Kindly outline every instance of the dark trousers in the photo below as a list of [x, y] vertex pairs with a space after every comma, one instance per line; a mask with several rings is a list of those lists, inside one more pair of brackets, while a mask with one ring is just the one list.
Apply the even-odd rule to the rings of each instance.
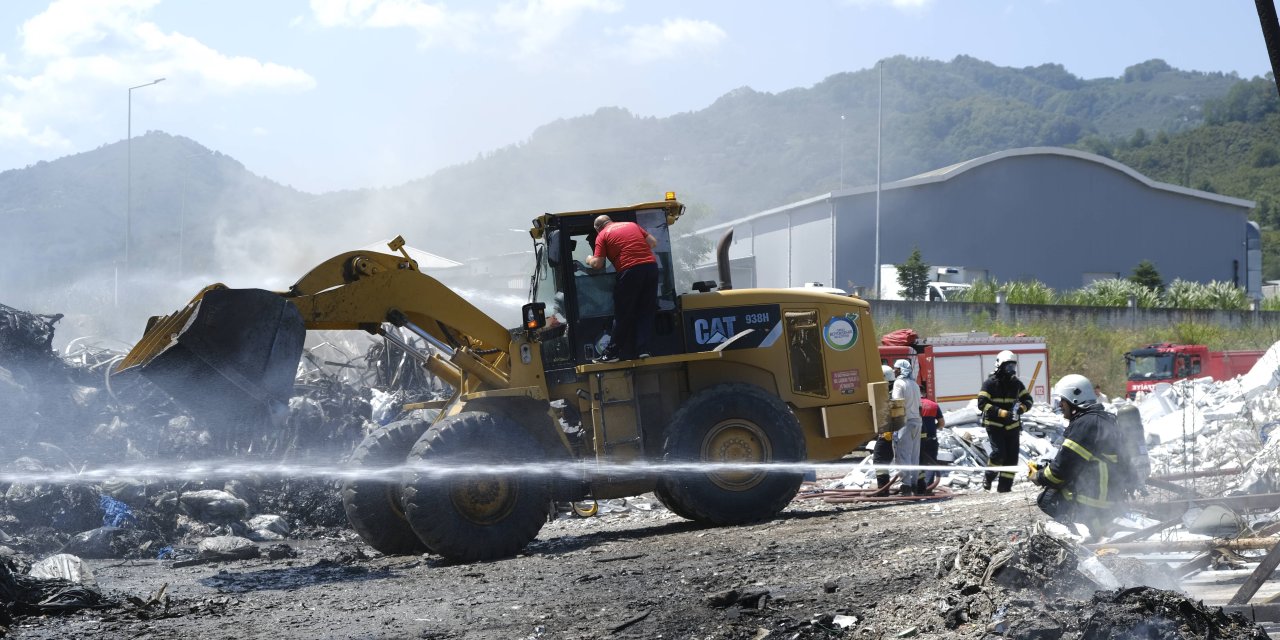
[[[892, 464], [894, 457], [893, 444], [891, 440], [886, 440], [882, 434], [878, 434], [873, 450], [872, 458], [872, 462], [878, 465], [885, 465]], [[887, 470], [877, 470], [876, 474], [877, 484], [878, 488], [887, 486], [890, 482], [891, 476]]]
[[658, 268], [656, 263], [646, 263], [618, 272], [613, 293], [614, 307], [613, 327], [606, 353], [625, 359], [633, 359], [642, 353], [647, 353], [647, 345], [653, 330], [654, 318], [657, 310]]
[[[938, 465], [937, 455], [939, 448], [939, 442], [936, 438], [923, 438], [921, 442], [920, 464], [924, 466], [934, 466]], [[921, 488], [930, 484], [936, 479], [941, 477], [941, 472], [935, 471], [925, 471], [921, 482], [922, 484], [917, 488]]]
[[[1013, 429], [1006, 429], [1002, 427], [987, 427], [986, 431], [991, 445], [992, 451], [989, 457], [989, 466], [1012, 466], [1017, 464], [1020, 445], [1021, 426]], [[989, 482], [999, 476], [997, 492], [1010, 492], [1015, 474], [1009, 471], [986, 471], [985, 478]]]

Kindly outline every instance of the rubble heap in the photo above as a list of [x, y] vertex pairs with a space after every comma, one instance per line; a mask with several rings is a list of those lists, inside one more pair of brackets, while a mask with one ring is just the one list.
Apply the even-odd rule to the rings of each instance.
[[[382, 345], [353, 357], [329, 342], [306, 353], [283, 426], [264, 426], [227, 450], [220, 438], [138, 374], [111, 371], [125, 352], [87, 339], [73, 340], [65, 357], [51, 349], [58, 315], [38, 315], [0, 305], [0, 416], [0, 441], [5, 443], [0, 472], [17, 481], [0, 482], [0, 633], [11, 618], [107, 604], [88, 586], [41, 581], [24, 572], [36, 559], [59, 553], [69, 558], [158, 558], [184, 562], [223, 557], [224, 551], [206, 549], [210, 541], [240, 541], [231, 546], [284, 540], [297, 535], [318, 536], [346, 524], [340, 498], [332, 480], [268, 477], [209, 478], [199, 481], [156, 481], [122, 476], [99, 482], [43, 482], [43, 477], [105, 466], [146, 466], [148, 461], [210, 460], [232, 456], [241, 461], [319, 460], [337, 467], [372, 427], [370, 400], [374, 392], [403, 399], [425, 399], [418, 386], [437, 394], [438, 381], [428, 380], [404, 354]], [[396, 406], [384, 401], [379, 418], [384, 422], [398, 418]], [[370, 385], [387, 381], [384, 391]], [[276, 550], [282, 558], [293, 552]]]
[[[1220, 608], [1208, 607], [1179, 593], [1146, 586], [1106, 588], [1113, 577], [1087, 551], [1070, 542], [1039, 532], [1014, 542], [973, 535], [954, 551], [943, 554], [937, 574], [949, 592], [939, 595], [946, 605], [942, 614], [946, 630], [958, 631], [957, 637], [1004, 637], [1030, 639], [1191, 638], [1251, 639], [1268, 637], [1261, 629], [1238, 614], [1225, 614]], [[970, 625], [984, 620], [986, 634]], [[1118, 562], [1113, 558], [1106, 558], [1103, 563]]]
[[1160, 384], [1137, 400], [1149, 446], [1153, 475], [1183, 474], [1238, 471], [1235, 478], [1214, 483], [1206, 481], [1199, 488], [1210, 492], [1269, 493], [1280, 489], [1280, 479], [1276, 471], [1280, 458], [1280, 447], [1273, 436], [1280, 421], [1280, 342], [1271, 347], [1246, 375], [1225, 381], [1215, 381], [1205, 378]]

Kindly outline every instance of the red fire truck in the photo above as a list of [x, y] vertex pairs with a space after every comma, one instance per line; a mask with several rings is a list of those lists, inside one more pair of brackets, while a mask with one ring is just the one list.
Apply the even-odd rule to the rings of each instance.
[[879, 349], [882, 362], [891, 365], [896, 359], [906, 358], [912, 361], [924, 396], [934, 400], [944, 411], [961, 408], [976, 397], [985, 379], [994, 371], [996, 354], [1004, 350], [1013, 351], [1018, 357], [1018, 375], [1031, 393], [1036, 403], [1049, 403], [1050, 388], [1047, 346], [1042, 337], [1006, 337], [980, 333], [945, 334], [937, 337], [916, 338], [914, 331], [904, 330], [886, 335]]
[[1248, 372], [1265, 352], [1252, 350], [1220, 351], [1209, 351], [1205, 345], [1187, 345], [1163, 343], [1148, 346], [1130, 351], [1125, 354], [1127, 374], [1126, 394], [1132, 398], [1136, 393], [1149, 391], [1159, 382], [1171, 383], [1178, 380], [1207, 377], [1217, 380], [1226, 380]]

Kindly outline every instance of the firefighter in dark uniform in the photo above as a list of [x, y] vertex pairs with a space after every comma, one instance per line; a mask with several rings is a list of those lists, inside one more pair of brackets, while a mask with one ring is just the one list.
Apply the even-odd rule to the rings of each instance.
[[[877, 465], [887, 465], [892, 464], [894, 457], [893, 440], [894, 430], [889, 430], [882, 434], [878, 434], [873, 448], [872, 461]], [[878, 492], [887, 495], [889, 486], [892, 479], [887, 469], [877, 469], [876, 473], [877, 487]], [[892, 384], [895, 380], [895, 371], [887, 365], [882, 365], [882, 372], [887, 383]]]
[[1121, 439], [1115, 416], [1105, 411], [1095, 394], [1092, 384], [1084, 376], [1073, 374], [1061, 379], [1053, 390], [1063, 414], [1070, 422], [1064, 434], [1064, 442], [1050, 465], [1033, 468], [1030, 478], [1033, 483], [1046, 488], [1037, 503], [1048, 515], [1065, 524], [1082, 523], [1089, 527], [1089, 534], [1095, 538], [1105, 535], [1113, 516], [1112, 504], [1118, 498], [1116, 489], [1119, 482]]
[[[1023, 383], [1016, 377], [1017, 359], [1013, 352], [1005, 350], [997, 354], [995, 371], [984, 381], [976, 403], [992, 449], [988, 462], [988, 466], [1012, 466], [1018, 464], [1021, 428], [1020, 414], [1032, 408], [1033, 399]], [[1013, 471], [998, 472], [997, 492], [1011, 492], [1014, 475]], [[989, 490], [997, 475], [997, 471], [986, 471], [984, 479], [984, 489]]]

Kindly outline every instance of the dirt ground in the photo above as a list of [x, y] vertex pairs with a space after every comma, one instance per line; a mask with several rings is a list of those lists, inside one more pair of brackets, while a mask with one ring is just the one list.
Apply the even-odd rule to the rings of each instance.
[[[298, 552], [297, 558], [243, 560], [176, 568], [169, 561], [89, 561], [105, 594], [133, 604], [54, 617], [25, 619], [11, 629], [11, 638], [542, 638], [976, 638], [1004, 636], [1025, 638], [1194, 637], [1266, 638], [1265, 633], [1235, 621], [1204, 614], [1170, 594], [1139, 589], [1094, 593], [1094, 586], [1074, 570], [1075, 558], [1035, 531], [1044, 520], [1028, 490], [1009, 494], [969, 494], [946, 501], [884, 505], [830, 505], [817, 500], [798, 500], [774, 521], [733, 528], [710, 528], [679, 519], [650, 498], [630, 501], [630, 508], [589, 518], [564, 517], [549, 523], [524, 553], [512, 559], [467, 565], [445, 564], [436, 556], [381, 557], [348, 531], [337, 529], [320, 538], [287, 541]], [[166, 583], [167, 607], [150, 597]], [[1147, 633], [1164, 623], [1167, 633]]]

